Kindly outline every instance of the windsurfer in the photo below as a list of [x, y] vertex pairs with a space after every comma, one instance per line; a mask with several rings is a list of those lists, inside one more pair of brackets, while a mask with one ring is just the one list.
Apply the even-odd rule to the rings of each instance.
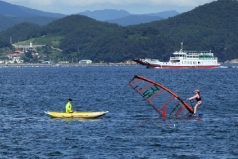
[[74, 111], [72, 107], [72, 99], [70, 98], [69, 97], [68, 102], [65, 107], [66, 111], [66, 113], [73, 113]]
[[195, 90], [195, 95], [194, 96], [187, 99], [188, 100], [196, 99], [197, 101], [196, 105], [194, 106], [194, 110], [193, 114], [194, 116], [197, 112], [197, 108], [201, 105], [202, 105], [202, 99], [201, 101], [200, 91], [199, 90]]

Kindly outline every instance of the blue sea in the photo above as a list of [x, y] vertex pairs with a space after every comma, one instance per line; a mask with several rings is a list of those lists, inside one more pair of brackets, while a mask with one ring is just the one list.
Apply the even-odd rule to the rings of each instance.
[[[206, 158], [238, 158], [238, 67], [226, 67], [214, 69], [147, 69], [142, 66], [129, 66], [91, 65], [93, 66], [49, 67], [0, 67], [0, 106], [1, 110], [0, 117], [0, 159], [14, 158], [25, 159], [45, 158], [54, 159], [137, 159], [162, 159], [181, 158], [185, 159]], [[155, 81], [165, 86], [173, 91], [183, 99], [193, 96], [195, 89], [199, 89], [204, 103], [197, 111], [204, 116], [197, 118], [163, 118], [138, 94], [128, 84], [134, 75], [139, 75]], [[53, 119], [46, 115], [44, 111], [64, 111], [68, 98], [73, 98], [73, 109], [77, 111], [109, 111], [106, 115], [96, 119]]]

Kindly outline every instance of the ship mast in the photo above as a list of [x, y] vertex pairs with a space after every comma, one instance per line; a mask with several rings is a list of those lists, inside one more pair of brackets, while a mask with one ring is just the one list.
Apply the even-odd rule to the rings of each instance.
[[180, 50], [182, 53], [183, 49], [183, 42], [181, 42], [181, 50]]

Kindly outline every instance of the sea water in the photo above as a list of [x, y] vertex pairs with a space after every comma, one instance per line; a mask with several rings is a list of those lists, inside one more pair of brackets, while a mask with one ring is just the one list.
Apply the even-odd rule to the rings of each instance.
[[[238, 158], [238, 79], [238, 68], [196, 69], [147, 69], [142, 66], [94, 66], [82, 67], [10, 67], [0, 68], [0, 106], [1, 110], [0, 117], [0, 158], [87, 158], [91, 159], [108, 158], [154, 158]], [[200, 89], [203, 103], [198, 109], [198, 113], [204, 114], [202, 118], [183, 119], [179, 118], [165, 119], [160, 117], [148, 103], [127, 84], [136, 74], [155, 81], [165, 86], [173, 91], [183, 99], [193, 96], [195, 89]], [[53, 119], [46, 115], [43, 111], [64, 111], [68, 97], [73, 99], [73, 109], [77, 111], [110, 111], [106, 115], [94, 120], [66, 119]]]

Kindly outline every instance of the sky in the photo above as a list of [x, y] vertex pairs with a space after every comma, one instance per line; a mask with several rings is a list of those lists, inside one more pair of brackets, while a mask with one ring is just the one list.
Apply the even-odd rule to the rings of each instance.
[[125, 10], [132, 14], [137, 14], [156, 13], [164, 11], [175, 10], [181, 13], [184, 12], [189, 11], [201, 5], [214, 1], [216, 0], [1, 0], [9, 3], [22, 6], [47, 12], [59, 13], [67, 15], [74, 14], [88, 10], [90, 11], [108, 9], [114, 9], [121, 10], [119, 9]]

